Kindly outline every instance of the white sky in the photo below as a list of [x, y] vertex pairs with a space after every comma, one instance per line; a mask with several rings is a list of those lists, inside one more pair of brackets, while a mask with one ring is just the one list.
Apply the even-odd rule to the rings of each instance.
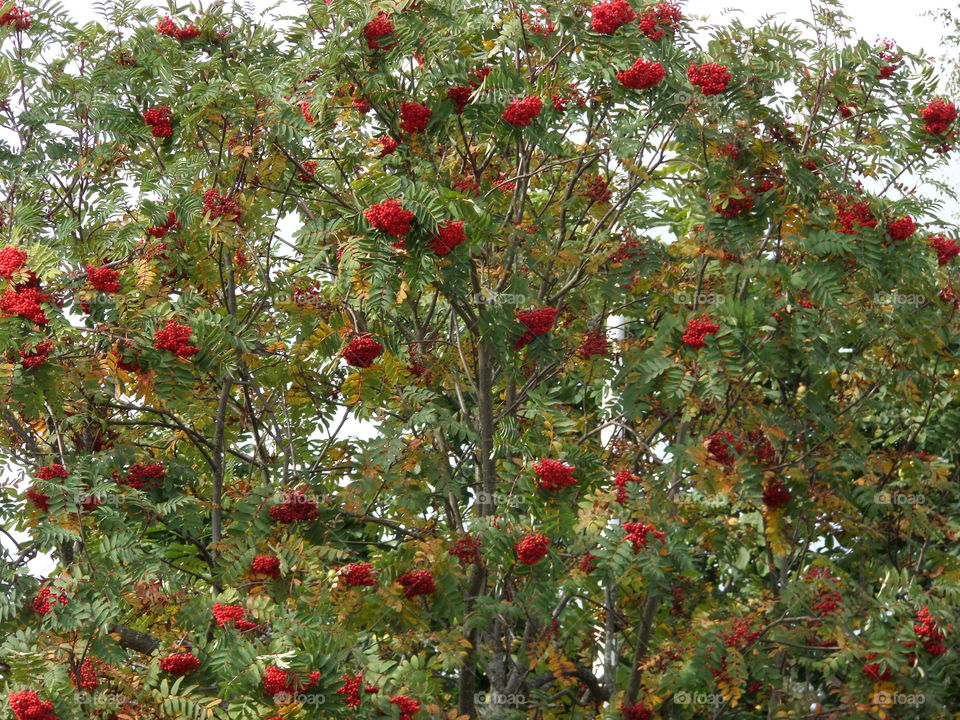
[[[945, 0], [914, 0], [907, 2], [900, 0], [848, 0], [844, 4], [846, 13], [851, 17], [858, 34], [871, 43], [878, 38], [891, 38], [913, 54], [923, 52], [930, 57], [938, 57], [943, 53], [942, 36], [946, 29], [928, 14], [947, 5]], [[720, 4], [712, 0], [687, 0], [681, 4], [687, 16], [705, 16], [709, 21], [719, 22], [727, 15], [737, 14], [745, 25], [752, 24], [765, 15], [778, 14], [781, 21], [789, 21], [799, 17], [807, 19], [812, 15], [809, 5], [788, 0], [739, 0], [733, 5]], [[72, 0], [69, 10], [78, 22], [99, 21], [91, 0]], [[42, 557], [30, 562], [30, 570], [37, 575], [47, 575], [53, 568], [50, 558]], [[244, 0], [243, 5], [258, 9], [265, 9], [274, 5], [274, 0]], [[955, 158], [949, 173], [950, 177], [960, 178], [960, 162]], [[293, 13], [298, 3], [286, 2], [283, 7]], [[165, 7], [165, 3], [153, 2], [159, 7]], [[7, 539], [0, 536], [0, 541], [7, 543]], [[358, 433], [369, 437], [369, 432]], [[24, 3], [30, 8], [31, 2]]]

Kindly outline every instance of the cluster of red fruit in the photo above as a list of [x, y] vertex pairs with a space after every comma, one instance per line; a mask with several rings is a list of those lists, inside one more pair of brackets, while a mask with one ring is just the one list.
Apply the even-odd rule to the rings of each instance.
[[401, 103], [400, 112], [400, 128], [407, 133], [414, 134], [422, 132], [428, 125], [432, 115], [431, 109], [424, 105], [414, 102], [405, 101]]
[[156, 488], [160, 486], [160, 481], [164, 479], [166, 475], [166, 470], [161, 462], [153, 462], [149, 463], [136, 463], [129, 466], [126, 471], [122, 479], [118, 480], [121, 484], [138, 490], [148, 487]]
[[665, 532], [656, 530], [654, 525], [640, 522], [627, 522], [622, 525], [626, 533], [625, 539], [631, 542], [635, 552], [647, 547], [649, 535], [665, 544]]
[[878, 221], [873, 215], [866, 201], [859, 201], [837, 196], [834, 200], [836, 211], [836, 217], [838, 225], [837, 231], [843, 234], [858, 234], [858, 228], [867, 227], [871, 228], [876, 227]]
[[742, 184], [738, 184], [736, 194], [731, 194], [723, 193], [719, 194], [716, 201], [712, 206], [712, 210], [716, 213], [727, 219], [732, 219], [736, 217], [748, 214], [753, 208], [755, 202], [753, 193]]
[[145, 123], [152, 128], [151, 133], [153, 137], [160, 138], [170, 137], [173, 133], [172, 126], [173, 113], [167, 105], [160, 105], [143, 112], [142, 116]]
[[762, 500], [766, 506], [772, 509], [778, 508], [788, 503], [792, 496], [788, 488], [778, 481], [773, 481], [765, 486], [762, 495]]
[[634, 63], [630, 69], [616, 73], [617, 80], [625, 87], [629, 89], [640, 90], [652, 87], [660, 83], [666, 76], [666, 71], [660, 62], [646, 60], [640, 57]]
[[612, 196], [612, 192], [609, 185], [609, 181], [605, 179], [602, 176], [598, 175], [592, 178], [587, 182], [585, 191], [583, 193], [585, 197], [598, 204], [608, 204]]
[[917, 636], [924, 639], [923, 644], [925, 650], [932, 655], [942, 655], [947, 652], [947, 648], [941, 640], [947, 636], [940, 628], [938, 623], [926, 606], [923, 606], [917, 611], [916, 616], [918, 622], [914, 624], [914, 630]]
[[119, 271], [113, 269], [105, 266], [98, 267], [87, 265], [86, 270], [88, 280], [93, 288], [98, 291], [111, 293], [120, 291], [121, 287], [119, 280]]
[[543, 108], [543, 104], [539, 97], [532, 96], [512, 100], [505, 109], [502, 114], [502, 119], [509, 124], [518, 127], [527, 127], [539, 116]]
[[411, 231], [414, 218], [413, 212], [404, 209], [398, 199], [388, 199], [381, 203], [372, 206], [364, 211], [364, 216], [373, 227], [397, 238], [402, 238]]
[[446, 97], [454, 102], [455, 106], [454, 112], [458, 115], [462, 114], [469, 103], [475, 90], [480, 87], [483, 81], [492, 70], [488, 67], [484, 67], [477, 70], [471, 71], [469, 76], [467, 85], [457, 85], [449, 89], [446, 94]]
[[170, 231], [181, 226], [177, 220], [175, 211], [168, 211], [166, 222], [162, 225], [149, 227], [147, 231], [150, 235], [158, 239], [162, 238]]
[[613, 485], [616, 492], [616, 501], [620, 504], [625, 505], [628, 503], [631, 492], [628, 485], [633, 484], [639, 486], [642, 482], [642, 478], [632, 473], [628, 470], [621, 470], [615, 475]]
[[584, 333], [577, 349], [578, 356], [584, 359], [588, 359], [596, 355], [605, 356], [609, 354], [609, 339], [605, 330], [593, 330]]
[[537, 485], [541, 488], [550, 491], [555, 491], [577, 483], [577, 479], [572, 476], [577, 466], [569, 465], [552, 459], [544, 458], [534, 464], [533, 468], [537, 478]]
[[442, 256], [449, 254], [454, 248], [466, 241], [466, 235], [463, 221], [446, 220], [439, 225], [437, 234], [431, 239], [430, 244], [431, 248], [437, 255]]
[[368, 335], [361, 335], [352, 339], [343, 350], [342, 354], [347, 364], [354, 367], [369, 368], [372, 364], [374, 360], [382, 354], [383, 348], [381, 344]]
[[311, 521], [317, 518], [317, 502], [303, 493], [295, 490], [286, 493], [284, 500], [281, 504], [273, 506], [269, 509], [269, 514], [272, 520], [285, 524], [289, 524], [299, 521]]
[[887, 223], [887, 232], [890, 238], [894, 241], [902, 241], [908, 239], [916, 230], [917, 226], [914, 220], [908, 215]]
[[154, 348], [158, 350], [165, 350], [180, 358], [187, 359], [199, 352], [199, 348], [190, 344], [192, 330], [190, 326], [177, 323], [173, 318], [166, 322], [164, 327], [157, 330], [154, 336]]
[[390, 697], [390, 703], [396, 705], [399, 710], [399, 720], [412, 720], [414, 716], [420, 709], [420, 704], [417, 700], [404, 695]]
[[34, 369], [45, 363], [53, 349], [53, 342], [46, 341], [42, 341], [31, 348], [18, 350], [21, 360], [21, 366], [25, 369]]
[[274, 578], [279, 578], [281, 574], [280, 567], [280, 559], [272, 555], [259, 555], [255, 556], [251, 564], [251, 571], [254, 573], [267, 576]]
[[730, 73], [724, 65], [713, 62], [700, 64], [690, 63], [687, 72], [688, 78], [693, 85], [699, 88], [705, 96], [711, 96], [719, 94], [726, 90], [732, 77]]
[[520, 311], [516, 312], [516, 318], [526, 329], [514, 345], [514, 349], [521, 349], [532, 341], [536, 337], [552, 331], [559, 309], [551, 307], [540, 308], [540, 309]]
[[319, 682], [321, 675], [320, 671], [313, 671], [302, 677], [290, 670], [285, 670], [271, 665], [266, 670], [264, 677], [264, 691], [267, 696], [274, 697], [281, 694], [290, 695], [307, 692]]
[[95, 690], [99, 685], [99, 675], [102, 668], [107, 667], [106, 663], [98, 659], [85, 658], [82, 662], [79, 669], [79, 673], [75, 673], [71, 672], [71, 680], [78, 689], [88, 691]]
[[404, 597], [411, 598], [423, 595], [433, 595], [436, 591], [436, 587], [434, 577], [432, 572], [425, 570], [403, 574], [398, 579], [398, 583], [404, 588], [403, 593]]
[[667, 32], [672, 33], [676, 31], [683, 16], [678, 4], [671, 2], [662, 2], [647, 10], [642, 14], [638, 23], [639, 28], [650, 40], [659, 41]]
[[156, 30], [158, 34], [165, 35], [182, 41], [192, 39], [198, 38], [200, 34], [199, 30], [192, 22], [181, 28], [169, 16], [165, 16], [156, 26]]
[[[879, 681], [889, 680], [891, 676], [891, 669], [882, 664], [875, 662], [867, 662], [862, 668], [863, 673], [870, 678]], [[866, 656], [866, 660], [871, 661], [878, 657], [878, 653], [872, 652]]]
[[449, 549], [449, 554], [457, 557], [460, 565], [463, 566], [479, 562], [480, 559], [481, 539], [468, 533], [465, 533], [459, 537]]
[[949, 261], [960, 254], [960, 243], [954, 239], [949, 239], [940, 235], [930, 237], [928, 245], [937, 252], [939, 265], [943, 266], [949, 263]]
[[626, 0], [604, 0], [593, 5], [591, 9], [591, 27], [595, 32], [607, 35], [615, 33], [618, 29], [636, 18], [636, 13]]
[[393, 153], [397, 149], [398, 145], [397, 141], [387, 135], [379, 139], [378, 142], [380, 149], [378, 157], [382, 158]]
[[362, 687], [365, 694], [376, 694], [380, 691], [375, 685], [369, 684], [364, 686], [363, 681], [364, 675], [359, 673], [352, 677], [346, 672], [341, 678], [343, 685], [335, 691], [337, 695], [344, 695], [344, 703], [349, 707], [357, 707], [361, 704], [360, 688]]
[[50, 587], [45, 586], [41, 588], [31, 602], [31, 607], [34, 612], [42, 616], [51, 612], [54, 607], [54, 603], [58, 601], [62, 605], [66, 605], [68, 601], [67, 596], [62, 592], [55, 594]]
[[49, 320], [40, 304], [49, 302], [53, 296], [40, 290], [36, 285], [24, 284], [8, 288], [0, 298], [0, 310], [6, 316], [18, 315], [40, 326], [48, 325]]
[[200, 660], [190, 652], [181, 653], [172, 654], [160, 659], [159, 664], [161, 669], [165, 672], [175, 676], [184, 676], [194, 671], [200, 667]]
[[682, 342], [693, 349], [701, 349], [705, 344], [705, 340], [706, 336], [717, 333], [720, 328], [719, 324], [715, 322], [709, 317], [705, 315], [690, 319], [682, 337]]
[[222, 217], [232, 220], [238, 220], [242, 212], [240, 206], [232, 196], [221, 196], [216, 189], [210, 189], [205, 192], [204, 197], [203, 212], [208, 215], [210, 219], [216, 219]]
[[369, 48], [375, 50], [383, 48], [388, 50], [380, 43], [380, 39], [390, 35], [394, 32], [395, 28], [389, 14], [383, 11], [379, 11], [374, 19], [367, 23], [363, 29], [363, 34], [366, 39]]
[[8, 701], [16, 720], [59, 720], [53, 711], [53, 704], [49, 701], [41, 701], [37, 692], [32, 690], [24, 690], [17, 692], [9, 692]]
[[352, 587], [376, 586], [377, 581], [373, 574], [374, 569], [372, 563], [354, 563], [342, 567], [339, 572], [339, 576], [345, 585]]
[[250, 630], [257, 627], [256, 623], [245, 619], [245, 612], [243, 607], [238, 604], [230, 605], [225, 605], [218, 602], [212, 606], [212, 614], [217, 625], [221, 627], [232, 627], [242, 632]]
[[527, 565], [533, 565], [547, 555], [550, 539], [543, 535], [538, 533], [535, 533], [524, 536], [515, 546], [518, 561], [522, 564]]
[[624, 720], [651, 720], [655, 714], [653, 710], [638, 702], [634, 704], [622, 704], [619, 709]]
[[935, 99], [929, 103], [926, 107], [921, 110], [920, 115], [924, 123], [924, 129], [928, 132], [935, 135], [940, 135], [944, 134], [957, 117], [957, 112], [954, 104], [945, 101], [941, 99]]
[[817, 586], [814, 603], [811, 608], [822, 617], [832, 617], [841, 611], [842, 596], [838, 589], [841, 580], [832, 575], [829, 569], [821, 566], [811, 566], [804, 575], [805, 579], [814, 581]]
[[28, 256], [26, 252], [15, 247], [11, 246], [6, 246], [0, 250], [0, 275], [3, 279], [10, 280], [14, 274], [25, 267], [26, 261]]

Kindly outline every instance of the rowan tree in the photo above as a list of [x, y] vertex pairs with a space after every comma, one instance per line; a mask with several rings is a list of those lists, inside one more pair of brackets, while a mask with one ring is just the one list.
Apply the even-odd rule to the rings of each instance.
[[[837, 5], [816, 5], [810, 21], [702, 24], [669, 2], [303, 2], [290, 17], [253, 17], [239, 4], [157, 11], [109, 0], [99, 22], [79, 26], [56, 4], [0, 7], [0, 446], [11, 470], [0, 505], [8, 548], [0, 572], [0, 685], [7, 695], [3, 718], [412, 718], [947, 718], [958, 709], [957, 613], [958, 399], [957, 228], [942, 216], [943, 168], [954, 149], [956, 112], [927, 60], [891, 42], [857, 39]], [[50, 554], [56, 570], [38, 579], [26, 567], [38, 553]]]

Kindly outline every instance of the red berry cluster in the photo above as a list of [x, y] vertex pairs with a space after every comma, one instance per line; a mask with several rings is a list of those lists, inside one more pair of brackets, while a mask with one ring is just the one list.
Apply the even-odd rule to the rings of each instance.
[[627, 470], [621, 470], [615, 475], [613, 485], [616, 492], [616, 501], [620, 504], [624, 505], [628, 503], [630, 494], [628, 484], [635, 484], [639, 486], [642, 482], [642, 478], [634, 474]]
[[595, 355], [606, 356], [609, 354], [609, 339], [605, 330], [592, 330], [584, 333], [577, 349], [578, 356], [584, 359], [589, 359]]
[[845, 234], [859, 234], [857, 228], [868, 227], [875, 227], [878, 221], [873, 215], [866, 201], [854, 201], [839, 196], [835, 201], [838, 232]]
[[374, 205], [364, 211], [365, 218], [373, 227], [397, 238], [402, 238], [411, 231], [414, 214], [403, 208], [399, 200], [395, 199], [389, 199], [381, 203]]
[[534, 533], [523, 537], [515, 546], [518, 561], [522, 564], [527, 565], [534, 565], [547, 555], [550, 542], [550, 538], [538, 533]]
[[753, 624], [750, 620], [739, 618], [734, 621], [732, 630], [723, 634], [722, 638], [723, 642], [726, 647], [742, 649], [751, 645], [762, 635], [762, 627], [759, 627], [755, 630], [750, 630]]
[[181, 653], [172, 654], [160, 659], [159, 663], [161, 669], [165, 672], [175, 676], [183, 676], [192, 672], [200, 667], [200, 660], [190, 652]]
[[651, 40], [655, 41], [659, 40], [668, 32], [672, 33], [678, 28], [683, 16], [678, 4], [671, 2], [661, 2], [655, 6], [646, 10], [641, 16], [638, 25], [639, 29]]
[[789, 490], [783, 484], [778, 481], [773, 481], [766, 485], [763, 491], [762, 498], [763, 503], [768, 507], [772, 509], [778, 508], [788, 503], [792, 496]]
[[394, 32], [395, 28], [389, 14], [383, 11], [379, 11], [374, 19], [367, 23], [364, 27], [362, 32], [367, 41], [368, 47], [375, 50], [385, 47], [379, 42], [380, 38], [386, 37]]
[[947, 649], [942, 640], [946, 635], [940, 628], [937, 621], [930, 612], [926, 605], [921, 607], [916, 614], [918, 622], [914, 624], [914, 631], [919, 638], [924, 638], [923, 645], [925, 650], [932, 655], [942, 655], [946, 653]]
[[28, 256], [26, 252], [15, 247], [11, 246], [6, 246], [0, 250], [0, 277], [10, 280], [15, 273], [24, 267]]
[[225, 605], [218, 602], [212, 606], [212, 614], [217, 625], [221, 627], [232, 627], [242, 631], [246, 631], [257, 627], [256, 623], [245, 619], [245, 612], [242, 606], [238, 604], [230, 605]]
[[631, 239], [623, 242], [617, 248], [609, 257], [609, 263], [621, 264], [627, 261], [643, 257], [643, 251], [638, 240]]
[[13, 287], [8, 287], [0, 299], [0, 310], [5, 316], [18, 315], [38, 325], [43, 326], [47, 325], [49, 320], [40, 304], [52, 300], [52, 295], [42, 292], [37, 286], [24, 284]]
[[725, 91], [732, 77], [725, 65], [714, 63], [708, 63], [698, 64], [690, 63], [687, 71], [687, 75], [691, 83], [700, 89], [703, 94], [707, 96], [717, 95]]
[[272, 555], [259, 555], [253, 558], [251, 566], [252, 572], [257, 574], [264, 575], [274, 578], [279, 578], [281, 574], [280, 567], [280, 559]]
[[754, 205], [754, 196], [743, 184], [737, 186], [739, 191], [738, 196], [731, 196], [722, 192], [718, 197], [717, 200], [712, 206], [712, 210], [727, 219], [731, 219], [749, 213], [752, 209]]
[[620, 709], [623, 720], [651, 720], [654, 714], [653, 710], [638, 702], [632, 705], [622, 704]]
[[551, 307], [540, 308], [540, 309], [520, 311], [516, 312], [516, 318], [526, 329], [514, 345], [514, 349], [519, 349], [530, 343], [535, 337], [543, 335], [552, 331], [559, 309]]
[[442, 256], [449, 254], [454, 248], [466, 241], [466, 235], [463, 221], [446, 220], [439, 225], [437, 234], [431, 239], [430, 244], [432, 249], [437, 255]]
[[543, 458], [533, 465], [537, 479], [537, 483], [540, 488], [550, 491], [555, 491], [577, 483], [577, 479], [573, 476], [576, 466], [565, 464], [559, 461]]
[[59, 601], [61, 605], [66, 605], [68, 601], [66, 595], [62, 592], [58, 594], [54, 594], [50, 587], [44, 587], [41, 588], [31, 602], [31, 607], [35, 613], [42, 616], [51, 612], [55, 602]]
[[945, 133], [949, 127], [957, 119], [957, 112], [954, 104], [945, 101], [941, 99], [936, 99], [931, 102], [924, 108], [920, 111], [921, 118], [924, 122], [924, 129], [928, 132], [935, 135], [941, 135]]
[[884, 63], [879, 68], [877, 78], [881, 80], [890, 78], [895, 72], [901, 64], [902, 55], [895, 53], [896, 43], [892, 40], [888, 39], [882, 41], [883, 48], [877, 51], [877, 57]]
[[902, 241], [907, 239], [916, 232], [917, 225], [910, 215], [906, 215], [887, 224], [887, 233], [893, 241]]
[[363, 674], [357, 674], [352, 677], [347, 673], [340, 678], [345, 682], [340, 688], [335, 691], [337, 694], [345, 696], [344, 702], [349, 707], [357, 707], [361, 704], [360, 688], [362, 687], [365, 694], [375, 694], [379, 691], [377, 687], [373, 685], [363, 685]]
[[310, 103], [307, 101], [301, 101], [299, 104], [299, 108], [302, 116], [307, 123], [311, 125], [314, 124], [315, 120], [310, 110]]
[[124, 485], [138, 490], [147, 487], [160, 487], [159, 481], [163, 480], [166, 475], [166, 470], [161, 462], [152, 462], [144, 464], [138, 463], [133, 464], [128, 467], [124, 476], [120, 482]]
[[30, 18], [31, 13], [20, 7], [15, 5], [6, 12], [0, 15], [0, 27], [11, 24], [13, 24], [18, 31], [25, 31], [31, 26], [33, 21]]
[[174, 211], [168, 211], [166, 222], [162, 225], [149, 227], [147, 231], [150, 235], [156, 238], [162, 238], [171, 230], [178, 228], [180, 225], [177, 219]]
[[608, 35], [615, 33], [618, 29], [636, 18], [636, 13], [626, 0], [605, 0], [594, 4], [591, 9], [591, 27], [595, 32]]
[[840, 583], [839, 579], [833, 576], [829, 569], [819, 566], [811, 566], [804, 575], [804, 579], [814, 580], [817, 587], [814, 603], [811, 608], [822, 617], [830, 617], [839, 613], [841, 608], [842, 596], [837, 589]]
[[640, 522], [625, 522], [622, 527], [626, 530], [625, 540], [631, 541], [635, 552], [647, 547], [649, 535], [665, 544], [665, 533], [662, 531], [657, 531], [653, 525]]
[[594, 202], [600, 204], [608, 204], [612, 196], [612, 192], [609, 186], [609, 181], [605, 179], [602, 176], [598, 175], [588, 180], [584, 196]]
[[703, 315], [690, 319], [687, 327], [683, 334], [682, 339], [683, 343], [694, 349], [702, 348], [707, 335], [715, 334], [720, 328], [719, 324], [713, 321], [709, 316]]
[[397, 141], [387, 135], [379, 139], [378, 142], [380, 149], [378, 157], [384, 157], [392, 153], [397, 149], [398, 145]]
[[21, 366], [25, 369], [33, 369], [45, 363], [53, 349], [53, 342], [43, 341], [29, 349], [23, 349], [18, 351], [21, 358]]
[[625, 87], [629, 89], [640, 90], [652, 87], [660, 83], [666, 76], [666, 71], [660, 62], [646, 60], [640, 57], [634, 63], [630, 69], [616, 73], [617, 80]]
[[283, 524], [290, 524], [299, 521], [311, 521], [317, 518], [317, 502], [300, 491], [291, 491], [286, 493], [284, 501], [278, 505], [272, 506], [269, 510], [270, 518]]
[[398, 583], [404, 588], [403, 593], [404, 597], [411, 598], [421, 595], [431, 595], [435, 593], [436, 589], [433, 573], [429, 571], [425, 570], [403, 574], [398, 579]]
[[348, 365], [355, 367], [368, 368], [372, 365], [373, 361], [382, 354], [383, 348], [381, 344], [368, 335], [363, 335], [354, 338], [347, 344], [342, 353], [343, 357]]
[[706, 448], [709, 458], [729, 468], [733, 466], [737, 457], [744, 451], [745, 443], [741, 441], [736, 441], [734, 435], [728, 431], [718, 431], [707, 438], [706, 444]]
[[71, 672], [71, 680], [76, 687], [81, 690], [91, 691], [96, 689], [99, 685], [99, 669], [107, 665], [102, 660], [87, 658], [82, 661], [78, 673]]
[[430, 108], [424, 105], [414, 102], [405, 101], [401, 104], [400, 113], [400, 128], [407, 133], [414, 134], [421, 132], [426, 128], [431, 118], [432, 112]]
[[119, 271], [113, 269], [108, 267], [98, 267], [87, 265], [86, 270], [88, 279], [95, 290], [102, 292], [107, 292], [111, 293], [120, 291], [121, 287], [119, 280]]
[[303, 170], [299, 175], [300, 182], [308, 182], [315, 177], [315, 173], [319, 163], [315, 160], [306, 160], [301, 163]]
[[180, 358], [187, 359], [199, 352], [199, 348], [191, 345], [190, 340], [192, 332], [191, 326], [178, 324], [173, 318], [166, 322], [164, 327], [156, 331], [154, 337], [154, 348], [158, 350], [165, 350]]
[[960, 243], [954, 239], [948, 239], [943, 236], [937, 236], [929, 237], [929, 246], [937, 252], [939, 265], [943, 266], [949, 263], [949, 261], [960, 254]]
[[321, 675], [320, 671], [314, 671], [302, 677], [290, 670], [285, 670], [271, 665], [266, 670], [264, 677], [264, 691], [268, 696], [273, 697], [281, 694], [292, 695], [309, 691], [319, 682]]
[[210, 219], [216, 219], [220, 217], [224, 217], [234, 220], [238, 219], [242, 213], [240, 206], [231, 196], [221, 196], [216, 189], [210, 189], [205, 192], [203, 210], [205, 214], [209, 214]]
[[37, 692], [32, 690], [24, 690], [17, 692], [9, 692], [8, 701], [16, 720], [59, 720], [53, 712], [53, 704], [49, 701], [41, 701]]
[[504, 121], [516, 127], [524, 127], [529, 126], [534, 119], [538, 117], [542, 110], [543, 104], [539, 97], [529, 96], [528, 97], [512, 100], [503, 112], [502, 117]]
[[463, 566], [476, 563], [480, 561], [481, 538], [465, 533], [459, 537], [455, 543], [449, 549], [449, 554], [457, 557], [460, 565]]
[[165, 16], [156, 26], [156, 33], [174, 38], [182, 41], [192, 39], [199, 37], [200, 33], [199, 29], [192, 23], [181, 28], [169, 16]]
[[353, 587], [375, 586], [377, 581], [373, 574], [374, 568], [371, 563], [353, 563], [340, 568], [339, 576], [345, 585]]
[[580, 559], [578, 562], [578, 569], [585, 574], [589, 574], [598, 568], [596, 561], [599, 557], [587, 551]]
[[42, 512], [49, 512], [49, 503], [50, 497], [44, 493], [34, 488], [31, 488], [26, 491], [26, 496], [36, 508], [38, 510]]
[[[869, 662], [863, 665], [862, 670], [865, 675], [870, 678], [879, 681], [888, 680], [891, 676], [891, 669], [879, 663], [873, 662]], [[866, 657], [867, 660], [873, 660], [879, 655], [876, 653], [869, 653]]]
[[172, 124], [173, 114], [169, 107], [165, 105], [161, 105], [143, 112], [142, 116], [145, 123], [152, 128], [151, 133], [155, 138], [164, 138], [172, 136]]
[[42, 480], [49, 481], [55, 479], [66, 479], [70, 474], [60, 463], [55, 463], [50, 465], [39, 468], [35, 473], [35, 477]]
[[399, 709], [399, 720], [412, 720], [414, 716], [420, 709], [420, 702], [405, 695], [390, 697], [390, 703], [396, 705]]

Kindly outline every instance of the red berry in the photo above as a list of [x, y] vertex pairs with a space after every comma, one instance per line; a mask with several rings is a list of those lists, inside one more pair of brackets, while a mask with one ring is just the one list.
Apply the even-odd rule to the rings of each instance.
[[366, 335], [353, 338], [344, 349], [342, 354], [348, 365], [355, 367], [368, 368], [372, 365], [373, 361], [382, 354], [383, 349], [382, 345], [371, 337]]
[[939, 265], [943, 266], [949, 263], [949, 261], [960, 254], [960, 243], [954, 239], [948, 239], [943, 236], [930, 236], [928, 245], [937, 252]]
[[373, 227], [397, 238], [402, 238], [411, 231], [414, 215], [411, 211], [405, 210], [397, 199], [388, 199], [382, 203], [372, 206], [364, 211], [365, 218]]
[[398, 579], [398, 583], [404, 588], [403, 593], [405, 598], [412, 598], [421, 595], [431, 595], [435, 593], [436, 589], [433, 573], [425, 570], [403, 574]]
[[502, 117], [504, 121], [517, 127], [524, 127], [529, 126], [534, 119], [541, 113], [543, 105], [539, 97], [531, 96], [520, 99], [516, 99], [511, 102], [503, 112]]
[[118, 280], [119, 272], [108, 267], [95, 267], [87, 264], [86, 270], [89, 281], [95, 290], [108, 293], [120, 292], [121, 286]]
[[654, 61], [648, 61], [640, 57], [634, 63], [632, 67], [627, 70], [618, 72], [616, 76], [619, 82], [628, 89], [641, 90], [650, 88], [660, 83], [666, 76], [666, 72], [661, 63]]
[[893, 241], [903, 241], [913, 235], [917, 227], [913, 219], [907, 215], [888, 223], [887, 228], [887, 233]]
[[713, 63], [695, 64], [691, 62], [686, 74], [693, 85], [699, 88], [704, 95], [709, 96], [720, 94], [726, 90], [732, 76], [724, 65]]
[[374, 19], [365, 25], [363, 29], [363, 34], [370, 49], [380, 49], [384, 46], [378, 40], [393, 33], [395, 28], [389, 14], [383, 11], [379, 11]]
[[515, 546], [518, 561], [522, 564], [529, 565], [535, 564], [548, 554], [548, 547], [551, 540], [543, 535], [538, 533], [534, 533], [523, 537]]
[[942, 135], [957, 118], [957, 112], [954, 104], [945, 101], [941, 99], [936, 99], [931, 102], [924, 108], [920, 111], [921, 118], [924, 122], [924, 129], [928, 132], [935, 135]]
[[154, 348], [158, 350], [165, 350], [179, 358], [187, 359], [200, 351], [198, 347], [192, 346], [189, 342], [193, 330], [187, 325], [178, 324], [175, 320], [171, 319], [166, 322], [164, 327], [156, 331], [154, 337]]
[[591, 27], [595, 32], [608, 35], [615, 33], [618, 29], [636, 18], [636, 13], [626, 0], [605, 0], [594, 4], [591, 9]]
[[400, 128], [406, 132], [411, 134], [415, 134], [423, 131], [429, 123], [432, 113], [429, 107], [413, 102], [406, 101], [401, 104], [400, 113]]
[[299, 521], [311, 521], [317, 518], [317, 502], [300, 491], [291, 491], [286, 494], [284, 501], [280, 504], [273, 506], [269, 509], [269, 516], [275, 521], [284, 524], [289, 524]]
[[431, 239], [430, 243], [431, 247], [436, 254], [441, 256], [449, 254], [454, 248], [463, 243], [466, 239], [466, 235], [463, 221], [456, 221], [448, 220], [443, 222], [439, 225], [437, 234]]
[[647, 10], [642, 14], [638, 23], [639, 29], [651, 40], [655, 41], [660, 40], [668, 32], [673, 33], [679, 26], [679, 22], [684, 18], [677, 3], [667, 2], [662, 2]]
[[540, 487], [549, 491], [554, 491], [577, 483], [577, 479], [572, 476], [577, 466], [568, 465], [552, 459], [544, 458], [534, 464], [534, 471], [537, 476], [537, 483]]
[[251, 569], [254, 573], [268, 576], [274, 578], [279, 578], [281, 573], [280, 568], [280, 560], [276, 556], [270, 555], [258, 555], [252, 560]]
[[683, 333], [682, 340], [685, 344], [694, 349], [703, 348], [706, 335], [715, 334], [721, 327], [709, 317], [705, 315], [702, 315], [691, 319], [688, 323], [687, 329]]
[[192, 653], [188, 652], [169, 655], [161, 659], [159, 663], [162, 670], [172, 675], [179, 676], [183, 676], [199, 668], [201, 662]]
[[339, 575], [345, 585], [353, 587], [375, 586], [377, 581], [373, 574], [374, 569], [372, 563], [357, 563], [341, 567]]

